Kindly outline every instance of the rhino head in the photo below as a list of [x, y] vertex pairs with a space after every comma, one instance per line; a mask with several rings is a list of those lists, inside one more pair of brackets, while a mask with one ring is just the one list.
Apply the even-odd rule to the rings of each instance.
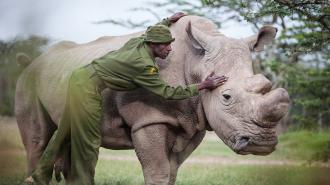
[[281, 118], [287, 113], [289, 104], [289, 96], [286, 90], [282, 88], [272, 89], [272, 84], [264, 75], [253, 73], [251, 52], [262, 51], [265, 45], [271, 43], [277, 32], [276, 28], [269, 26], [262, 27], [257, 34], [245, 39], [236, 39], [227, 37], [217, 31], [216, 26], [212, 23], [199, 23], [194, 26], [193, 22], [186, 21], [186, 41], [188, 44], [185, 66], [189, 72], [187, 73], [186, 78], [191, 83], [198, 83], [213, 71], [218, 75], [224, 75], [229, 77], [228, 81], [223, 85], [211, 91], [205, 89], [201, 94], [201, 98], [205, 116], [209, 125], [222, 140], [227, 145], [234, 151], [239, 154], [248, 154], [265, 155], [274, 151], [277, 143], [277, 136], [275, 127]]

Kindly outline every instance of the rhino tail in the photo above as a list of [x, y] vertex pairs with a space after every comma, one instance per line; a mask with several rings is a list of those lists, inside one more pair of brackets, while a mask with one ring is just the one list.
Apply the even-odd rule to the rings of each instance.
[[29, 65], [32, 61], [32, 59], [25, 53], [19, 52], [21, 53], [17, 53], [16, 56], [16, 60], [18, 65], [21, 66], [25, 67]]

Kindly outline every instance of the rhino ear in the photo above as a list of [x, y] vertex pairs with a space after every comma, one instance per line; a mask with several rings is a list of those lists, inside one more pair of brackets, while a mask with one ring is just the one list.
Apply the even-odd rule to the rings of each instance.
[[210, 41], [210, 36], [204, 33], [198, 29], [193, 26], [192, 25], [190, 21], [189, 20], [187, 27], [186, 26], [186, 31], [191, 42], [193, 47], [198, 50], [199, 50], [203, 51], [208, 50], [208, 46]]
[[244, 40], [248, 45], [251, 51], [255, 51], [257, 52], [262, 51], [264, 50], [264, 46], [270, 44], [275, 37], [278, 29], [272, 26], [264, 26], [259, 30], [258, 34], [252, 36], [244, 39]]

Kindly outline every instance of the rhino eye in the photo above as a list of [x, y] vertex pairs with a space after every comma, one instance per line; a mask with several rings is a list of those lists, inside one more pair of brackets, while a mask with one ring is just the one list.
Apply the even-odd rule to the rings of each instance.
[[225, 106], [229, 106], [233, 105], [234, 102], [233, 102], [235, 98], [235, 96], [232, 97], [233, 94], [234, 96], [233, 92], [234, 93], [232, 89], [224, 89], [226, 90], [222, 91], [220, 96], [219, 97], [221, 103]]
[[222, 96], [227, 100], [228, 100], [232, 97], [231, 96], [227, 94], [223, 94]]

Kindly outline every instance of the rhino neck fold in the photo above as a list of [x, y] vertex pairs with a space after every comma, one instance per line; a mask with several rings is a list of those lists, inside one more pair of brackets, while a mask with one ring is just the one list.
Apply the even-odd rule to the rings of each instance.
[[193, 108], [195, 112], [197, 117], [197, 121], [195, 127], [196, 125], [197, 130], [201, 131], [206, 129], [207, 130], [211, 131], [212, 129], [209, 124], [206, 117], [203, 106], [200, 95], [193, 99], [192, 99], [191, 103], [194, 105]]

